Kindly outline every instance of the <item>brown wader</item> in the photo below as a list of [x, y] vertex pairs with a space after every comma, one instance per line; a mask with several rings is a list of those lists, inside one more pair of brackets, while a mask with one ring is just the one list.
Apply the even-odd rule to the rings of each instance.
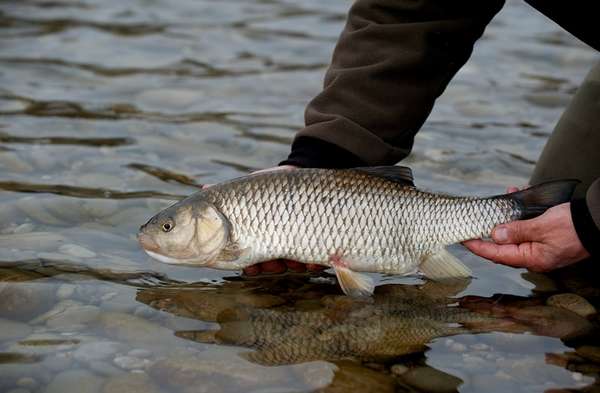
[[582, 181], [576, 190], [575, 198], [583, 198], [588, 188], [596, 179], [600, 178], [600, 61], [591, 70], [576, 92], [568, 106], [561, 117], [547, 143], [536, 165], [530, 183], [535, 184], [549, 180], [569, 178], [576, 178]]
[[[504, 6], [504, 0], [357, 0], [351, 8], [346, 25], [337, 44], [326, 76], [323, 90], [310, 102], [305, 113], [306, 125], [295, 137], [288, 159], [281, 163], [305, 167], [340, 168], [363, 166], [393, 165], [406, 157], [412, 148], [414, 137], [428, 116], [436, 100], [456, 73], [469, 58], [474, 45], [494, 16]], [[576, 178], [582, 180], [570, 205], [574, 227], [585, 248], [593, 255], [600, 255], [600, 65], [596, 65], [581, 85], [550, 138], [532, 177], [532, 183], [559, 178]], [[566, 2], [542, 0], [525, 0], [531, 5], [592, 47], [600, 51], [596, 4], [589, 1]]]

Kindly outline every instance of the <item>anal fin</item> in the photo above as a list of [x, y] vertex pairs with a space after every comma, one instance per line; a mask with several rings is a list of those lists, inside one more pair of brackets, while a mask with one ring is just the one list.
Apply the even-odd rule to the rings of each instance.
[[336, 276], [341, 288], [346, 295], [353, 297], [368, 297], [372, 295], [374, 290], [375, 285], [372, 278], [370, 276], [351, 270], [341, 258], [337, 256], [331, 256], [332, 267], [334, 268]]
[[455, 257], [443, 248], [437, 252], [424, 257], [418, 269], [427, 277], [435, 281], [460, 278], [465, 279], [472, 276], [471, 270]]

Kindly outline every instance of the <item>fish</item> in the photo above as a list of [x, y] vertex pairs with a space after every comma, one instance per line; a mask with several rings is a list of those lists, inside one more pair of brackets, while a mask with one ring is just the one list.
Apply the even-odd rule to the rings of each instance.
[[[279, 366], [322, 360], [331, 362], [349, 358], [367, 362], [386, 362], [404, 355], [421, 353], [427, 350], [427, 345], [437, 338], [465, 334], [487, 333], [497, 331], [520, 333], [530, 331], [527, 327], [511, 321], [509, 317], [499, 317], [462, 308], [454, 296], [465, 288], [463, 283], [457, 281], [451, 284], [428, 281], [420, 285], [385, 284], [381, 286], [372, 298], [360, 300], [349, 298], [329, 291], [326, 285], [289, 280], [279, 282], [262, 279], [260, 285], [254, 282], [246, 283], [226, 282], [219, 288], [195, 287], [146, 288], [139, 291], [136, 300], [161, 311], [209, 323], [206, 329], [180, 330], [173, 332], [177, 337], [201, 343], [241, 347], [251, 349], [239, 355], [253, 363], [265, 366]], [[278, 302], [264, 296], [285, 296], [285, 300]], [[248, 296], [255, 298], [252, 304], [244, 300]], [[482, 300], [472, 299], [472, 303]], [[207, 309], [199, 305], [209, 305]]]
[[544, 183], [516, 192], [488, 197], [457, 196], [433, 193], [415, 188], [411, 168], [397, 166], [344, 169], [324, 169], [308, 168], [257, 173], [216, 184], [195, 193], [158, 213], [139, 229], [138, 240], [147, 254], [164, 263], [230, 270], [238, 270], [263, 261], [282, 258], [333, 268], [339, 284], [345, 294], [355, 297], [369, 297], [375, 288], [372, 277], [363, 273], [372, 272], [405, 275], [421, 272], [425, 277], [434, 280], [471, 277], [471, 270], [445, 249], [448, 245], [476, 238], [488, 237], [496, 225], [539, 215], [552, 206], [569, 201], [577, 180], [559, 180]]

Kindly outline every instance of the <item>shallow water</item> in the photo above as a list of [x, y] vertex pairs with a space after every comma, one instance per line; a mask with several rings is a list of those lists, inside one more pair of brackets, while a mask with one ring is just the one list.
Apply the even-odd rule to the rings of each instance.
[[[592, 389], [600, 370], [595, 311], [600, 292], [586, 266], [546, 277], [490, 264], [457, 247], [452, 250], [475, 272], [476, 280], [447, 287], [423, 283], [420, 279], [382, 276], [373, 303], [350, 302], [342, 296], [330, 275], [242, 278], [236, 273], [166, 266], [150, 259], [138, 248], [134, 234], [149, 216], [202, 184], [223, 180], [275, 164], [285, 157], [294, 131], [301, 126], [304, 105], [317, 92], [350, 1], [245, 0], [222, 2], [206, 0], [100, 1], [34, 0], [0, 2], [0, 392], [222, 392], [394, 391], [529, 392], [557, 388]], [[500, 193], [509, 184], [525, 184], [552, 126], [597, 55], [522, 3], [511, 1], [487, 29], [473, 56], [441, 98], [416, 142], [414, 153], [405, 162], [414, 168], [418, 186], [434, 190], [470, 194]]]

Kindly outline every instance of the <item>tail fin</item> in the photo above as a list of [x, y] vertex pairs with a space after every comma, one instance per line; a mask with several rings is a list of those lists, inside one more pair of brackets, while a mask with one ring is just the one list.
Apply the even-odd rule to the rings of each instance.
[[543, 213], [549, 208], [562, 203], [569, 202], [576, 186], [581, 181], [573, 179], [550, 181], [538, 184], [523, 190], [505, 195], [503, 196], [510, 198], [519, 202], [523, 209], [522, 219], [535, 217]]

